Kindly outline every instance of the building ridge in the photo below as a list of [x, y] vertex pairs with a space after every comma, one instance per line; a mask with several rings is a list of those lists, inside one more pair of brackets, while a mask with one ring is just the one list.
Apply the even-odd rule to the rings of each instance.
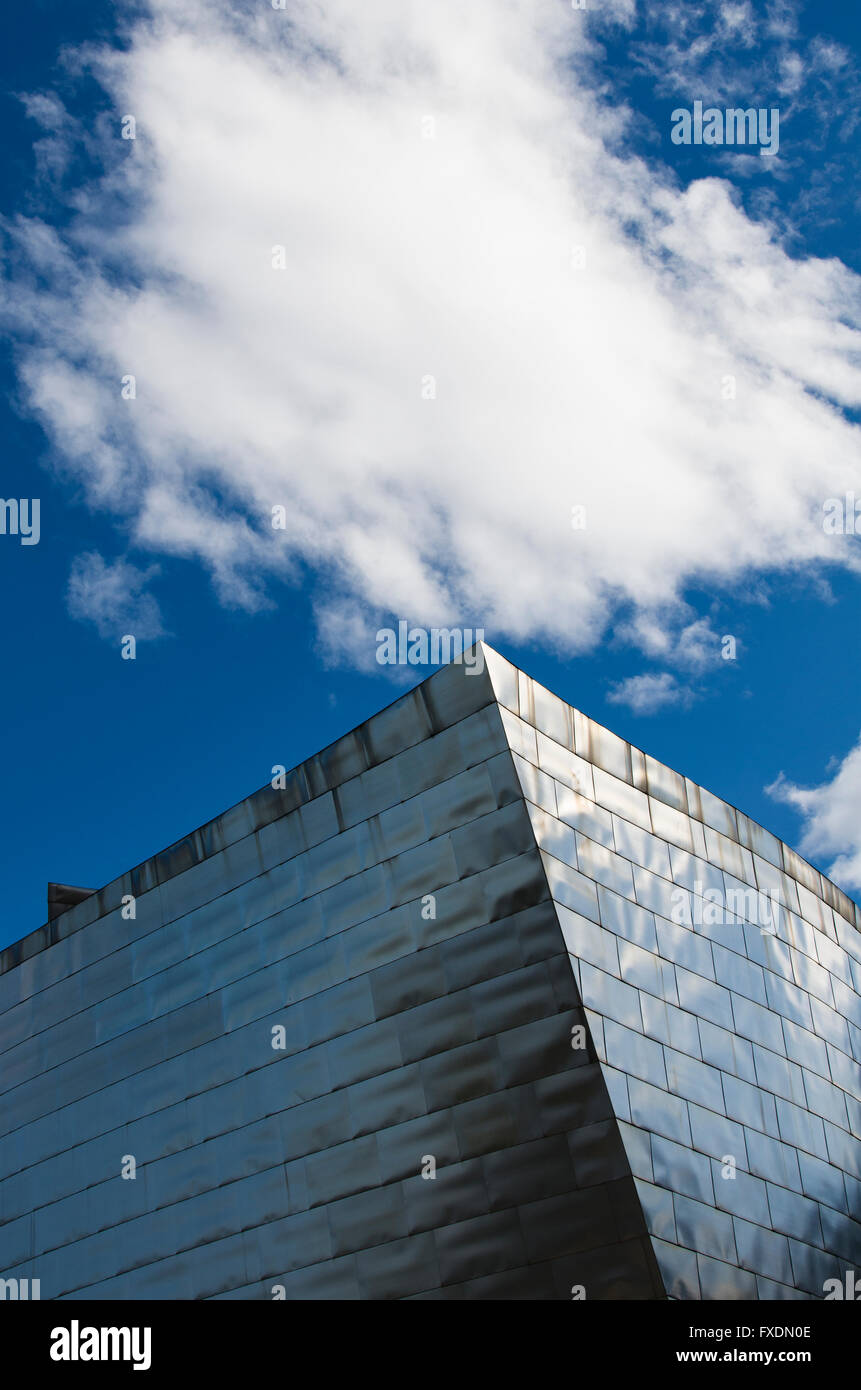
[[[243, 832], [248, 834], [282, 815], [286, 815], [333, 790], [348, 778], [332, 781], [321, 774], [326, 761], [337, 761], [335, 752], [353, 740], [359, 740], [368, 727], [392, 717], [398, 708], [423, 697], [422, 693], [447, 672], [456, 672], [472, 686], [484, 677], [491, 696], [480, 707], [494, 703], [521, 717], [504, 699], [494, 680], [493, 666], [501, 677], [500, 663], [604, 733], [696, 789], [706, 792], [780, 845], [782, 871], [801, 882], [785, 862], [791, 857], [804, 869], [809, 869], [820, 887], [810, 889], [861, 933], [861, 906], [809, 860], [733, 802], [728, 801], [647, 752], [538, 682], [481, 638], [462, 654], [482, 648], [485, 660], [482, 667], [468, 668], [461, 658], [436, 668], [393, 700], [314, 753], [284, 771], [286, 796], [267, 783], [94, 890], [88, 890], [88, 898], [59, 912], [44, 923], [0, 950], [0, 975], [68, 935], [113, 910], [119, 904], [104, 897], [114, 886], [140, 880], [148, 866], [179, 857], [181, 850], [247, 806], [279, 797], [279, 810]], [[169, 877], [208, 856], [204, 854], [171, 871]], [[378, 762], [397, 756], [397, 749]], [[376, 763], [368, 763], [356, 776]], [[126, 890], [136, 896], [133, 885]]]

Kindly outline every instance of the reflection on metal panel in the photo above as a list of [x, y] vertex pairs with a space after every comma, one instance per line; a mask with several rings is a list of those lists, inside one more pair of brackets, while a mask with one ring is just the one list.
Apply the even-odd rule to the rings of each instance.
[[812, 1298], [861, 1259], [861, 943], [854, 904], [797, 855], [722, 800], [640, 753], [489, 652], [481, 675], [453, 664], [293, 772], [65, 912], [0, 955], [0, 1275], [40, 1278], [43, 1297], [168, 1298]]

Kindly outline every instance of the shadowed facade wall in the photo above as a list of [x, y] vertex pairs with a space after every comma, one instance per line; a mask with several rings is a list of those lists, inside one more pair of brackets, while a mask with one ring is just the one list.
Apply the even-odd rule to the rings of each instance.
[[[576, 1283], [592, 1298], [665, 1296], [601, 1064], [593, 1047], [571, 1048], [572, 1029], [584, 1020], [568, 955], [490, 681], [453, 665], [290, 775], [284, 791], [267, 788], [2, 953], [0, 964], [0, 1276], [40, 1280], [42, 1298], [271, 1298], [276, 1285], [288, 1299], [430, 1297], [569, 1298]], [[123, 917], [123, 895], [135, 896], [135, 919]], [[436, 1161], [436, 1178], [420, 1176], [428, 1156]], [[272, 1046], [275, 1027], [283, 1027], [283, 1049]], [[120, 1176], [133, 1157], [135, 1179]]]

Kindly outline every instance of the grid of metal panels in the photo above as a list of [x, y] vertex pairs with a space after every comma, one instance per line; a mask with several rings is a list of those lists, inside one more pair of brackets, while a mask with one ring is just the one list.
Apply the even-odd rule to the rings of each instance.
[[488, 652], [494, 685], [589, 1025], [611, 1095], [668, 1295], [677, 1299], [823, 1298], [826, 1281], [861, 1267], [861, 941], [857, 906], [789, 848], [726, 803], [645, 755], [570, 707], [498, 657]]
[[[287, 776], [284, 789], [267, 787], [0, 954], [0, 1277], [40, 1278], [43, 1297], [266, 1298], [569, 1298], [581, 1286], [588, 1298], [822, 1297], [823, 1280], [859, 1266], [861, 1203], [861, 939], [856, 906], [789, 849], [738, 812], [593, 723], [487, 649], [484, 674], [451, 665]], [[775, 933], [744, 917], [745, 889], [780, 896]], [[743, 914], [716, 925], [702, 921], [702, 894], [733, 895]], [[121, 909], [126, 895], [136, 897], [133, 921]]]
[[[38, 934], [8, 951], [0, 980], [3, 1136], [0, 1142], [0, 1272], [41, 1279], [42, 1297], [244, 1298], [565, 1297], [580, 1283], [595, 1297], [661, 1297], [662, 1285], [600, 1064], [592, 1047], [571, 1049], [572, 1028], [586, 1023], [489, 678], [447, 669], [294, 774], [282, 792], [265, 790], [55, 921], [53, 946]], [[122, 917], [122, 897], [136, 894], [135, 920]], [[131, 1155], [138, 1164], [134, 1180], [120, 1176]]]

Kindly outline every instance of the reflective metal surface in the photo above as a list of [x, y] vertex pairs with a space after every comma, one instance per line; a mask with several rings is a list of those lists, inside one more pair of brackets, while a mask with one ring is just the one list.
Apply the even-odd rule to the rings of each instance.
[[[483, 675], [453, 664], [287, 776], [59, 916], [0, 957], [0, 1276], [40, 1278], [43, 1297], [172, 1298], [572, 1298], [729, 1298], [823, 1297], [823, 1282], [861, 1263], [861, 914], [845, 895], [744, 814], [599, 727], [487, 649]], [[757, 919], [756, 891], [780, 898], [769, 931]], [[126, 894], [136, 895], [134, 919], [120, 911]]]
[[[637, 771], [641, 756], [575, 712], [572, 741], [542, 722], [543, 697], [522, 672], [515, 688], [495, 653], [489, 665], [500, 702], [536, 732], [540, 764], [555, 786], [542, 785], [541, 815], [532, 816], [535, 833], [616, 1113], [669, 1298], [747, 1298], [824, 1297], [824, 1283], [861, 1264], [861, 987], [861, 940], [858, 908], [798, 855], [723, 801], [646, 757], [644, 786]], [[592, 759], [594, 805], [580, 808], [575, 851], [554, 825], [550, 803], [569, 804], [572, 754]], [[773, 920], [760, 923], [754, 889], [777, 898]], [[520, 776], [526, 798], [531, 799], [535, 768]], [[597, 912], [582, 877], [597, 881]], [[521, 733], [518, 752], [528, 762], [528, 739]], [[632, 873], [636, 908], [629, 901], [628, 873]], [[607, 838], [604, 815], [610, 814], [613, 840]], [[710, 898], [722, 911], [703, 910]]]

